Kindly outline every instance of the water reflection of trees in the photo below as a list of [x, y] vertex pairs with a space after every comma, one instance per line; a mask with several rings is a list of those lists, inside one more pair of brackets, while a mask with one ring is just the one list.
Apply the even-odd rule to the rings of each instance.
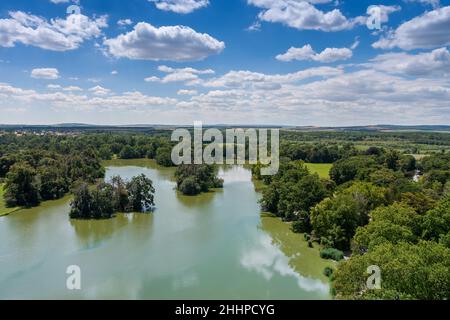
[[197, 207], [197, 208], [209, 205], [214, 199], [215, 195], [223, 193], [223, 190], [219, 189], [215, 190], [211, 190], [211, 191], [194, 196], [188, 196], [184, 195], [177, 191], [176, 192], [175, 190], [177, 199], [182, 205], [186, 207], [191, 208]]
[[104, 220], [70, 220], [70, 223], [78, 239], [82, 245], [89, 247], [94, 247], [100, 244], [101, 242], [111, 238], [116, 233], [122, 230], [127, 230], [129, 237], [139, 238], [135, 240], [143, 240], [151, 235], [154, 217], [153, 213], [129, 213], [127, 214], [118, 214], [115, 218]]

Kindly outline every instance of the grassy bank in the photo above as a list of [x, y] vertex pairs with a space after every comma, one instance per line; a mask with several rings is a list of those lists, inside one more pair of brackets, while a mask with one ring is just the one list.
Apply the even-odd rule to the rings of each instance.
[[4, 195], [5, 191], [4, 188], [4, 184], [0, 184], [0, 217], [3, 216], [7, 215], [11, 213], [20, 209], [21, 208], [6, 208], [6, 205], [4, 199]]
[[332, 167], [332, 164], [324, 163], [326, 164], [318, 163], [306, 163], [305, 165], [307, 166], [311, 173], [316, 173], [322, 178], [329, 179], [330, 177], [329, 173]]
[[336, 268], [337, 263], [331, 260], [327, 260], [320, 257], [321, 246], [316, 243], [313, 244], [313, 248], [308, 247], [308, 242], [304, 239], [304, 234], [294, 233], [290, 228], [290, 223], [283, 222], [281, 219], [269, 214], [261, 214], [261, 228], [268, 233], [286, 256], [290, 257], [289, 263], [292, 268], [304, 276], [313, 278], [320, 279], [324, 282], [328, 282], [328, 278], [323, 274], [323, 270], [327, 267]]

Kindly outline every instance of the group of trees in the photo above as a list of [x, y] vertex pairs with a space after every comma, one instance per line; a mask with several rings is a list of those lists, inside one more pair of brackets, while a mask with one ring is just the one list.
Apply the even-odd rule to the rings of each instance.
[[97, 154], [93, 149], [88, 148], [80, 152], [75, 151], [65, 154], [58, 153], [54, 151], [46, 151], [35, 149], [27, 150], [13, 154], [5, 155], [0, 158], [0, 178], [3, 178], [5, 182], [5, 201], [8, 207], [22, 206], [29, 207], [38, 205], [41, 200], [51, 200], [60, 198], [65, 195], [76, 182], [81, 181], [85, 181], [92, 184], [96, 179], [103, 178], [104, 172]]
[[262, 210], [273, 213], [288, 221], [294, 220], [300, 224], [299, 229], [300, 232], [309, 232], [309, 212], [312, 207], [331, 194], [334, 187], [333, 183], [320, 179], [317, 174], [311, 175], [309, 171], [302, 161], [281, 162], [278, 174], [270, 177], [266, 177], [267, 186], [263, 189], [263, 195], [261, 201]]
[[223, 188], [223, 180], [217, 177], [217, 170], [216, 166], [204, 164], [200, 165], [191, 164], [189, 165], [182, 165], [178, 166], [175, 173], [175, 177], [177, 182], [177, 189], [185, 195], [196, 195], [202, 192], [208, 192], [212, 188]]
[[[310, 174], [301, 161], [284, 160], [277, 175], [264, 179], [265, 185], [261, 202], [262, 208], [292, 222], [293, 231], [306, 233], [307, 240], [319, 242], [323, 248], [321, 255], [325, 258], [340, 260], [344, 251], [351, 256], [349, 260], [340, 262], [336, 271], [331, 275], [333, 292], [338, 298], [353, 299], [393, 298], [436, 299], [450, 299], [450, 153], [436, 153], [418, 162], [411, 156], [380, 148], [370, 148], [356, 154], [348, 153], [334, 163], [330, 173], [331, 180], [324, 180]], [[382, 268], [382, 290], [369, 290], [365, 287], [368, 276], [366, 269], [373, 264]], [[422, 175], [417, 183], [412, 179], [419, 171]]]
[[71, 204], [70, 218], [74, 219], [106, 219], [110, 218], [117, 212], [146, 212], [151, 210], [154, 205], [154, 195], [155, 191], [152, 181], [144, 175], [139, 175], [126, 182], [119, 176], [113, 177], [110, 182], [104, 182], [92, 187], [85, 183], [83, 183], [76, 188], [74, 192], [74, 198]]
[[357, 155], [358, 151], [351, 144], [347, 144], [342, 147], [334, 143], [328, 144], [302, 144], [294, 142], [288, 142], [286, 141], [281, 143], [280, 150], [280, 155], [294, 161], [295, 160], [302, 160], [309, 163], [332, 163], [344, 157], [347, 157], [351, 155]]

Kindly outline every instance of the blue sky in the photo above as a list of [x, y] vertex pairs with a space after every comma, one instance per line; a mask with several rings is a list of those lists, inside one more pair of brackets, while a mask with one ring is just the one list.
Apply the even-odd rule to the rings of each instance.
[[[387, 123], [396, 124], [450, 124], [450, 31], [450, 0], [426, 0], [375, 1], [357, 0], [63, 0], [3, 0], [0, 5], [0, 123], [49, 124], [67, 122], [78, 122], [98, 124], [188, 124], [193, 122], [243, 124], [328, 125], [337, 126]], [[366, 24], [370, 6], [378, 6], [381, 29], [369, 29]], [[67, 15], [67, 7], [77, 4], [81, 15]]]

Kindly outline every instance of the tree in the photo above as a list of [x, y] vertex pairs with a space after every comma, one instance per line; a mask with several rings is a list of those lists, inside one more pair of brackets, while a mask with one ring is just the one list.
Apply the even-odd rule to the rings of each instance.
[[288, 220], [294, 219], [296, 215], [303, 211], [309, 212], [310, 208], [319, 202], [327, 195], [327, 191], [319, 179], [318, 175], [308, 175], [296, 182], [289, 182], [281, 185], [280, 194], [277, 210], [279, 215]]
[[82, 183], [74, 192], [74, 198], [71, 203], [70, 218], [75, 219], [89, 219], [92, 215], [92, 204], [93, 200], [88, 186], [86, 183]]
[[130, 146], [126, 145], [127, 146], [124, 146], [119, 154], [119, 157], [122, 159], [134, 159], [139, 158], [139, 156], [135, 149]]
[[197, 182], [195, 177], [194, 176], [190, 176], [185, 179], [184, 179], [180, 185], [179, 190], [185, 195], [191, 195], [189, 196], [196, 195], [200, 193], [201, 193], [201, 188], [199, 184]]
[[13, 165], [6, 176], [5, 193], [5, 200], [8, 207], [22, 206], [29, 207], [38, 205], [40, 203], [39, 188], [36, 179], [36, 171], [28, 163], [20, 162]]
[[44, 200], [51, 200], [58, 199], [64, 196], [69, 190], [69, 184], [64, 175], [63, 170], [59, 167], [57, 162], [52, 159], [52, 161], [49, 161], [48, 165], [38, 167], [37, 176], [40, 196]]
[[[450, 299], [450, 249], [434, 242], [423, 241], [417, 244], [403, 243], [393, 244], [388, 242], [378, 246], [364, 255], [356, 256], [340, 264], [337, 270], [334, 274], [333, 289], [338, 299], [408, 299], [433, 300]], [[368, 276], [366, 272], [367, 268], [373, 265], [378, 266], [381, 270], [381, 290], [371, 290], [366, 287], [366, 283]]]
[[321, 202], [311, 210], [311, 224], [315, 234], [324, 242], [339, 249], [344, 250], [349, 249], [351, 239], [355, 233], [358, 226], [362, 226], [368, 223], [369, 217], [369, 212], [377, 207], [386, 203], [386, 189], [375, 186], [369, 183], [357, 182], [348, 188], [336, 194], [331, 198], [327, 198]]
[[111, 199], [114, 207], [117, 211], [122, 212], [126, 212], [129, 206], [129, 195], [126, 184], [120, 176], [113, 176], [110, 181], [111, 186], [112, 184], [113, 190], [113, 194]]
[[113, 156], [113, 154], [109, 145], [104, 145], [99, 148], [99, 155], [102, 160], [111, 160]]
[[171, 167], [174, 165], [171, 158], [172, 148], [169, 146], [164, 146], [159, 148], [158, 148], [156, 152], [156, 158], [155, 156], [156, 161], [159, 165], [167, 167]]
[[132, 178], [131, 181], [126, 184], [129, 196], [129, 204], [132, 211], [137, 212], [144, 212], [148, 211], [155, 205], [154, 200], [154, 195], [155, 191], [152, 180], [148, 178], [143, 174]]
[[330, 171], [330, 178], [334, 181], [339, 185], [352, 180], [359, 179], [363, 179], [368, 177], [371, 172], [375, 171], [378, 167], [374, 157], [372, 156], [355, 156], [347, 159], [343, 159], [338, 161], [334, 163]]
[[423, 218], [422, 227], [422, 237], [427, 240], [439, 241], [440, 237], [445, 236], [450, 230], [450, 196], [447, 196], [433, 209], [426, 213]]
[[352, 242], [353, 253], [364, 253], [368, 250], [371, 250], [378, 245], [388, 242], [395, 244], [402, 242], [414, 243], [418, 240], [418, 236], [420, 228], [420, 218], [415, 211], [415, 210], [402, 204], [396, 203], [387, 207], [380, 207], [371, 212], [371, 220], [369, 224], [363, 227], [358, 228]]

